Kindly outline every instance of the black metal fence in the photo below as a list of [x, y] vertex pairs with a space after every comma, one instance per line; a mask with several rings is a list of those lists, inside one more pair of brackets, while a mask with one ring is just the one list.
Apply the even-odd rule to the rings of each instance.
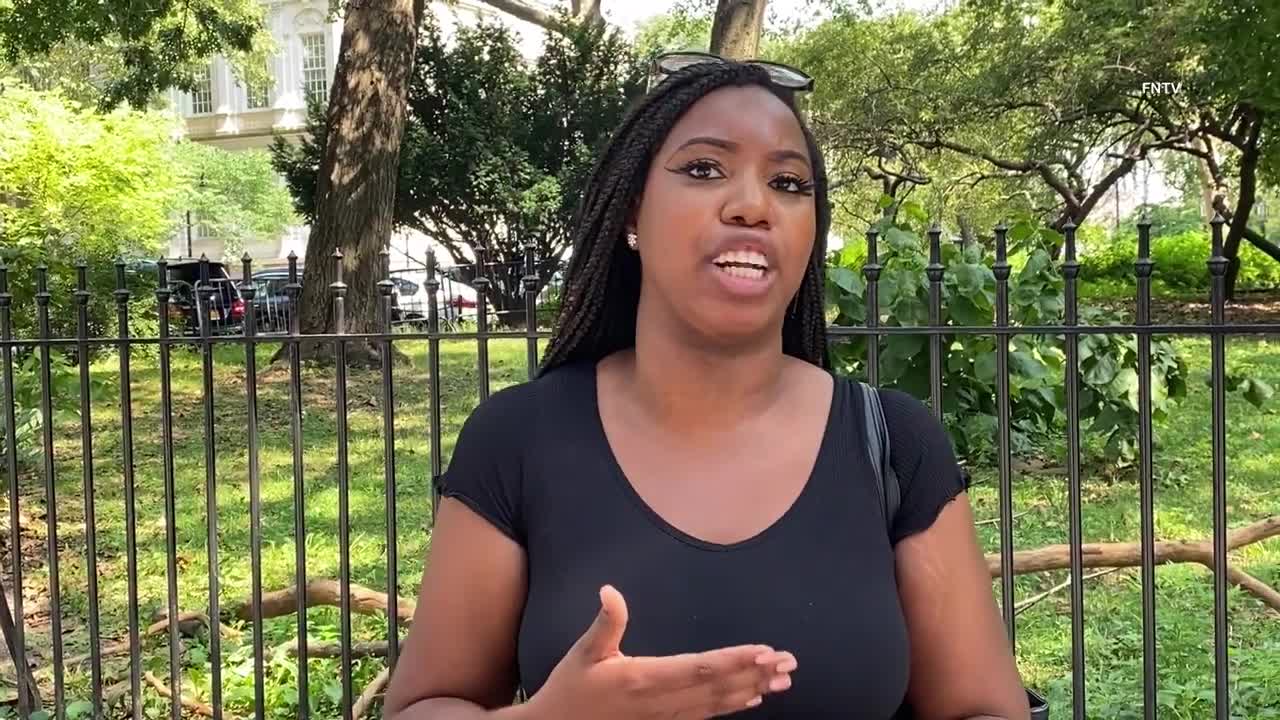
[[[334, 286], [336, 333], [302, 336], [295, 311], [301, 289], [295, 259], [284, 279], [284, 334], [262, 336], [258, 283], [244, 283], [244, 332], [217, 336], [206, 322], [195, 339], [173, 334], [170, 324], [173, 291], [161, 262], [156, 294], [158, 337], [132, 337], [130, 300], [123, 264], [117, 266], [118, 337], [88, 337], [85, 315], [90, 298], [82, 270], [76, 296], [80, 319], [77, 337], [50, 337], [50, 294], [44, 269], [39, 270], [36, 303], [38, 338], [12, 338], [13, 307], [7, 269], [0, 267], [0, 347], [5, 401], [4, 426], [10, 552], [6, 592], [0, 594], [0, 624], [18, 677], [17, 715], [26, 719], [42, 707], [61, 719], [67, 712], [61, 620], [69, 612], [87, 612], [93, 714], [100, 717], [110, 689], [104, 688], [98, 536], [94, 462], [83, 462], [85, 576], [74, 579], [60, 575], [59, 503], [56, 493], [53, 426], [56, 410], [50, 370], [54, 353], [70, 354], [78, 365], [80, 443], [84, 458], [95, 457], [89, 359], [96, 349], [115, 351], [120, 379], [120, 477], [124, 489], [127, 593], [128, 710], [133, 718], [142, 718], [143, 682], [156, 686], [175, 720], [183, 715], [179, 622], [167, 623], [168, 681], [144, 672], [143, 620], [140, 615], [131, 358], [144, 346], [158, 352], [164, 487], [166, 617], [179, 619], [179, 584], [207, 584], [208, 651], [209, 703], [199, 711], [224, 716], [222, 632], [216, 630], [222, 611], [218, 503], [221, 450], [215, 443], [215, 348], [229, 346], [243, 348], [246, 410], [255, 717], [265, 717], [262, 556], [263, 547], [257, 352], [264, 342], [282, 346], [289, 391], [288, 421], [292, 444], [294, 579], [299, 589], [309, 585], [302, 428], [304, 405], [301, 352], [303, 340], [331, 342], [337, 355], [332, 388], [336, 401], [339, 620], [342, 718], [351, 719], [357, 693], [353, 683], [350, 491], [347, 347], [357, 340], [382, 347], [379, 387], [384, 437], [383, 460], [386, 526], [387, 665], [395, 666], [403, 619], [399, 610], [397, 534], [394, 343], [425, 340], [428, 364], [430, 469], [432, 481], [442, 474], [441, 342], [475, 342], [479, 401], [490, 395], [490, 340], [523, 340], [529, 378], [535, 374], [540, 342], [548, 336], [538, 323], [539, 263], [531, 247], [525, 254], [525, 322], [520, 330], [493, 330], [485, 277], [476, 278], [475, 330], [442, 331], [441, 280], [433, 261], [427, 265], [425, 322], [393, 329], [395, 281], [382, 280], [381, 333], [347, 334], [341, 266]], [[927, 336], [931, 368], [930, 403], [941, 417], [943, 337], [982, 335], [997, 337], [998, 478], [1002, 609], [1009, 636], [1015, 641], [1013, 469], [1010, 444], [1010, 338], [1018, 333], [1065, 335], [1070, 555], [1071, 659], [1075, 718], [1085, 718], [1085, 675], [1079, 354], [1079, 338], [1092, 334], [1126, 334], [1138, 337], [1140, 412], [1138, 438], [1141, 499], [1143, 696], [1135, 699], [1148, 719], [1156, 717], [1155, 556], [1150, 363], [1152, 335], [1207, 335], [1211, 340], [1215, 703], [1218, 720], [1231, 717], [1228, 692], [1226, 375], [1225, 346], [1231, 334], [1280, 332], [1280, 325], [1237, 325], [1226, 322], [1221, 217], [1212, 223], [1212, 316], [1201, 324], [1152, 324], [1149, 226], [1140, 224], [1135, 323], [1092, 327], [1079, 324], [1074, 227], [1065, 229], [1065, 323], [1040, 327], [1012, 325], [1009, 310], [1009, 265], [1004, 227], [995, 230], [995, 326], [943, 325], [940, 232], [929, 232], [930, 325], [922, 327], [883, 326], [877, 290], [881, 269], [874, 232], [868, 236], [866, 326], [829, 328], [832, 337], [914, 334]], [[37, 476], [43, 480], [50, 653], [51, 684], [38, 687], [31, 667], [27, 627], [23, 593], [31, 582], [24, 573], [14, 368], [33, 352], [38, 359], [40, 389]], [[172, 352], [195, 342], [200, 352], [208, 578], [183, 575], [176, 524]], [[309, 718], [308, 599], [302, 591], [295, 597], [297, 717]], [[878, 381], [879, 342], [867, 343], [868, 380]], [[70, 611], [61, 592], [73, 583], [85, 604]], [[242, 278], [253, 278], [252, 263], [246, 258]], [[217, 291], [207, 283], [197, 289], [206, 295]]]

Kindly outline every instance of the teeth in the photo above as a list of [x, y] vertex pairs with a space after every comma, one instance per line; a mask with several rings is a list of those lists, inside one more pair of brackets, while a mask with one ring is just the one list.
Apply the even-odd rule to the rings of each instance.
[[765, 270], [758, 268], [750, 268], [734, 266], [720, 266], [720, 271], [738, 278], [758, 280], [763, 278]]
[[767, 268], [768, 264], [766, 258], [760, 253], [752, 251], [728, 251], [720, 255], [714, 262], [719, 263], [724, 263], [728, 262], [754, 265]]

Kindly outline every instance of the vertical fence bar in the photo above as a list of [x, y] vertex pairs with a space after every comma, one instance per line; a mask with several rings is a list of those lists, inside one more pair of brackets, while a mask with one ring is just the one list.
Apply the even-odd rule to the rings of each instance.
[[38, 309], [40, 376], [40, 409], [42, 428], [43, 471], [45, 484], [51, 632], [54, 673], [54, 714], [59, 719], [64, 718], [65, 694], [57, 523], [56, 484], [53, 425], [49, 306], [52, 297], [48, 290], [47, 268], [43, 265], [37, 268], [37, 291], [35, 297]]
[[116, 288], [114, 295], [117, 304], [122, 436], [122, 452], [126, 529], [126, 561], [128, 608], [128, 627], [131, 665], [130, 669], [131, 713], [134, 720], [142, 720], [141, 677], [142, 663], [139, 609], [137, 542], [137, 509], [133, 449], [130, 355], [131, 351], [129, 317], [130, 292], [127, 288], [123, 259], [116, 262]]
[[1009, 355], [1010, 336], [1008, 330], [1010, 322], [1008, 281], [1011, 269], [1007, 259], [1007, 227], [1003, 222], [995, 228], [996, 256], [992, 268], [996, 281], [996, 360], [998, 444], [999, 457], [1000, 529], [1002, 593], [1002, 609], [1010, 644], [1016, 648], [1015, 611], [1013, 579], [1013, 524], [1010, 431], [1009, 425], [1011, 414], [1010, 408]]
[[255, 717], [261, 720], [265, 719], [265, 672], [264, 657], [265, 647], [262, 611], [262, 536], [257, 395], [256, 348], [255, 338], [257, 333], [256, 289], [252, 280], [252, 259], [246, 251], [242, 258], [242, 278], [246, 280], [242, 292], [246, 310], [244, 319], [245, 347], [245, 370], [250, 511], [251, 574], [253, 625], [254, 700]]
[[[942, 285], [945, 269], [941, 261], [941, 226], [935, 221], [928, 231], [929, 245], [929, 263], [926, 267], [926, 274], [929, 280], [929, 294], [930, 298], [929, 321], [931, 328], [942, 327]], [[930, 393], [932, 410], [935, 418], [941, 420], [943, 416], [943, 372], [942, 335], [934, 333], [929, 336], [930, 362]]]
[[298, 691], [299, 695], [298, 720], [309, 720], [309, 693], [306, 590], [307, 584], [305, 540], [306, 536], [305, 492], [302, 435], [302, 391], [301, 380], [299, 299], [302, 291], [298, 270], [298, 259], [296, 253], [291, 251], [288, 257], [288, 283], [286, 287], [288, 302], [289, 337], [286, 341], [289, 363], [290, 423], [292, 454], [295, 555], [296, 614]]
[[490, 394], [489, 362], [488, 357], [489, 308], [488, 293], [490, 282], [486, 263], [487, 249], [479, 246], [476, 250], [476, 277], [474, 284], [477, 296], [477, 363], [479, 399], [482, 403]]
[[522, 279], [526, 306], [526, 343], [528, 379], [533, 380], [537, 374], [538, 366], [538, 325], [537, 314], [538, 284], [539, 280], [536, 262], [536, 242], [530, 241], [524, 244], [524, 275]]
[[[1082, 494], [1080, 460], [1079, 335], [1069, 331], [1064, 338], [1066, 349], [1065, 393], [1067, 415], [1069, 519], [1070, 586], [1072, 655], [1073, 720], [1083, 720], [1086, 716], [1086, 694], [1083, 615], [1084, 611], [1082, 531]], [[1065, 242], [1063, 263], [1065, 326], [1070, 330], [1078, 325], [1078, 298], [1077, 283], [1080, 267], [1077, 260], [1076, 225], [1069, 220], [1064, 228]]]
[[96, 717], [101, 715], [103, 702], [101, 643], [97, 551], [97, 539], [91, 396], [90, 391], [88, 306], [90, 294], [87, 288], [87, 264], [82, 260], [77, 265], [77, 283], [74, 295], [77, 306], [77, 361], [79, 373], [79, 406], [80, 410], [83, 488], [84, 497], [88, 610], [88, 624], [90, 649], [92, 706]]
[[[352, 629], [350, 613], [350, 549], [347, 389], [347, 341], [340, 337], [335, 340], [335, 366], [336, 372], [335, 395], [337, 410], [337, 461], [340, 603], [340, 667], [342, 690], [342, 720], [352, 720]], [[338, 336], [346, 334], [345, 297], [348, 288], [343, 279], [344, 254], [339, 249], [334, 252], [335, 282], [330, 286], [334, 296], [335, 330]]]
[[161, 391], [162, 458], [164, 479], [165, 525], [169, 659], [170, 720], [181, 720], [181, 643], [178, 622], [178, 584], [176, 522], [177, 517], [174, 457], [173, 418], [171, 376], [171, 361], [169, 304], [172, 294], [169, 285], [167, 263], [162, 257], [157, 263], [158, 282], [156, 292], [160, 343], [159, 348], [159, 360]]
[[206, 479], [206, 516], [209, 595], [211, 708], [215, 717], [221, 717], [223, 704], [221, 634], [218, 619], [220, 615], [220, 579], [218, 555], [218, 523], [216, 457], [216, 443], [214, 409], [213, 343], [207, 316], [214, 292], [209, 283], [209, 259], [202, 253], [199, 264], [199, 281], [196, 297], [204, 296], [204, 304], [197, 303], [201, 340], [202, 364], [204, 440]]
[[1222, 330], [1225, 320], [1225, 274], [1228, 262], [1224, 256], [1222, 230], [1225, 220], [1216, 212], [1211, 222], [1212, 234], [1212, 254], [1208, 262], [1211, 279], [1211, 373], [1212, 395], [1213, 507], [1215, 658], [1215, 696], [1216, 716], [1218, 720], [1229, 720], [1230, 712], [1228, 653], [1227, 562], [1227, 470], [1225, 379], [1225, 335]]
[[[8, 289], [8, 268], [0, 263], [0, 336], [4, 341], [0, 349], [3, 361], [3, 379], [6, 402], [4, 415], [10, 528], [11, 580], [13, 590], [12, 627], [3, 628], [10, 643], [9, 652], [15, 666], [18, 689], [17, 707], [19, 719], [27, 720], [33, 710], [38, 710], [41, 705], [36, 685], [28, 663], [25, 635], [25, 619], [23, 599], [23, 580], [19, 478], [17, 469], [16, 416], [14, 389], [13, 348], [9, 343], [12, 339], [12, 295]], [[8, 626], [10, 617], [6, 611], [4, 621]], [[5, 600], [0, 592], [0, 602]]]
[[382, 301], [381, 308], [382, 334], [381, 363], [384, 448], [384, 482], [385, 494], [388, 613], [388, 668], [394, 670], [398, 659], [399, 639], [398, 596], [397, 502], [394, 422], [395, 414], [395, 401], [393, 375], [392, 302], [395, 285], [390, 279], [390, 254], [385, 248], [382, 253], [382, 264], [386, 278], [378, 284]]
[[429, 250], [427, 256], [427, 273], [426, 286], [429, 298], [428, 317], [428, 328], [429, 418], [431, 475], [431, 506], [430, 521], [433, 527], [440, 500], [439, 481], [442, 474], [442, 459], [441, 418], [442, 412], [440, 370], [440, 337], [438, 295], [440, 284], [437, 274], [436, 257], [434, 251]]
[[[867, 252], [863, 272], [867, 282], [866, 297], [866, 324], [868, 328], [879, 328], [878, 280], [883, 267], [878, 263], [878, 251], [877, 247], [878, 233], [874, 228], [867, 231], [866, 236]], [[869, 334], [867, 338], [867, 382], [873, 386], [878, 385], [878, 365], [880, 334]]]
[[1156, 598], [1153, 453], [1152, 381], [1151, 377], [1152, 353], [1150, 332], [1141, 329], [1151, 324], [1151, 279], [1154, 263], [1150, 255], [1150, 221], [1145, 211], [1138, 224], [1138, 255], [1135, 265], [1138, 292], [1135, 323], [1140, 327], [1138, 334], [1138, 365], [1139, 423], [1138, 427], [1141, 531], [1141, 573], [1143, 640], [1143, 685], [1144, 719], [1154, 720], [1157, 711], [1156, 616], [1155, 602]]

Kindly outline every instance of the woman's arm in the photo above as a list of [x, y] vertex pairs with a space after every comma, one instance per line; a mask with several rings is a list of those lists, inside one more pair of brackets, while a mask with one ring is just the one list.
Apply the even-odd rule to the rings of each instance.
[[413, 623], [403, 646], [385, 699], [385, 720], [478, 720], [482, 718], [525, 720], [526, 706], [512, 706], [517, 684], [515, 649], [518, 626], [526, 596], [526, 557], [522, 548], [461, 502], [444, 497], [439, 508]]
[[1029, 720], [1030, 709], [992, 592], [986, 563], [978, 544], [968, 495], [962, 493], [944, 507], [930, 528], [902, 539], [896, 547], [896, 571], [909, 636], [911, 660], [908, 699], [918, 720]]

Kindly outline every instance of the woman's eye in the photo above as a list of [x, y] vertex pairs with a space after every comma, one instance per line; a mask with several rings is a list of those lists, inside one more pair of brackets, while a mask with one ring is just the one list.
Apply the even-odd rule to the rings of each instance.
[[718, 177], [723, 177], [716, 165], [709, 161], [699, 160], [690, 162], [684, 166], [683, 171], [688, 175], [696, 179], [703, 180], [714, 179]]
[[788, 193], [807, 194], [812, 191], [813, 184], [794, 176], [778, 176], [772, 183], [773, 187]]

